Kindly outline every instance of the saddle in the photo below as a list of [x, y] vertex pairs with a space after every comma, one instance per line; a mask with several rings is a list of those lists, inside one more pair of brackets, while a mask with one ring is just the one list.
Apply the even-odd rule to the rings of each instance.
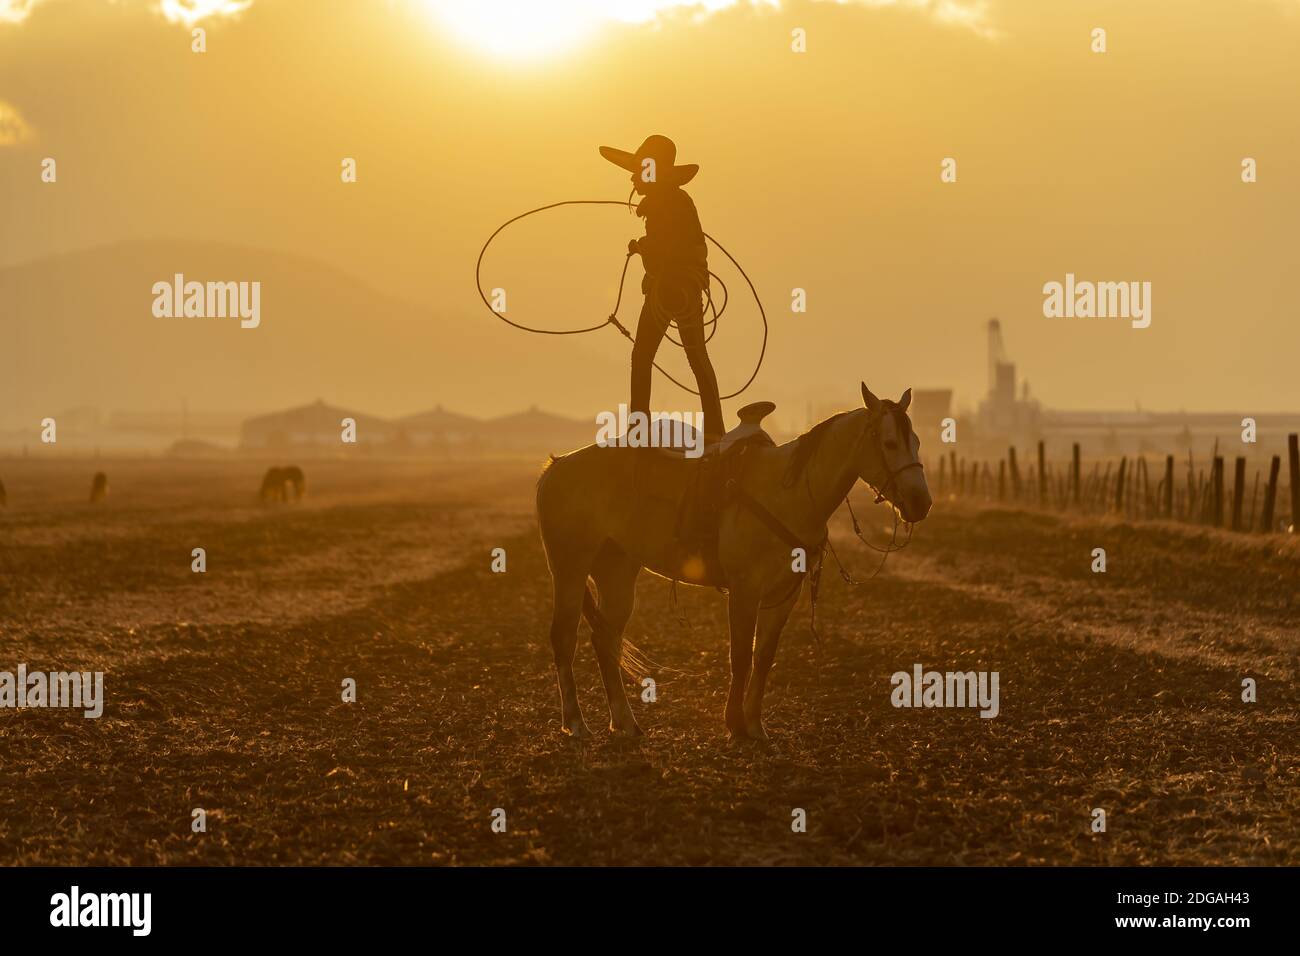
[[[741, 408], [738, 413], [741, 423], [727, 432], [717, 440], [705, 444], [703, 451], [697, 460], [706, 458], [723, 456], [747, 443], [755, 443], [772, 447], [775, 443], [761, 425], [761, 420], [775, 410], [775, 404], [766, 400], [749, 404]], [[677, 447], [660, 447], [653, 450], [663, 455], [676, 458], [686, 458], [686, 449]]]
[[739, 410], [740, 423], [715, 442], [708, 443], [699, 457], [689, 459], [682, 448], [645, 448], [637, 463], [634, 484], [636, 494], [671, 504], [674, 516], [674, 536], [680, 546], [683, 564], [702, 560], [704, 572], [710, 580], [723, 580], [717, 552], [720, 515], [731, 499], [731, 491], [743, 476], [750, 459], [745, 453], [747, 449], [774, 446], [775, 442], [761, 426], [762, 419], [775, 410], [775, 403], [765, 401], [752, 403]]

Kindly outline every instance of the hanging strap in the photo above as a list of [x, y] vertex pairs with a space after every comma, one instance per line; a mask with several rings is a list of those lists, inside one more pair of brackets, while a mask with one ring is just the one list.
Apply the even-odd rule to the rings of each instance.
[[735, 499], [771, 531], [792, 548], [798, 548], [803, 550], [807, 567], [815, 568], [811, 573], [806, 569], [795, 582], [792, 588], [773, 603], [762, 607], [775, 607], [781, 605], [797, 592], [805, 576], [811, 581], [810, 599], [811, 613], [810, 629], [815, 639], [820, 643], [820, 634], [816, 627], [816, 605], [820, 588], [821, 571], [824, 565], [825, 550], [829, 544], [829, 534], [828, 529], [817, 544], [810, 548], [805, 544], [763, 505], [742, 489], [734, 481], [728, 483], [728, 489]]
[[814, 551], [821, 549], [823, 543], [828, 540], [828, 533], [824, 533], [816, 545], [809, 547], [792, 532], [764, 506], [732, 481], [728, 483], [728, 489], [734, 498], [776, 535], [793, 548], [803, 549], [806, 557]]

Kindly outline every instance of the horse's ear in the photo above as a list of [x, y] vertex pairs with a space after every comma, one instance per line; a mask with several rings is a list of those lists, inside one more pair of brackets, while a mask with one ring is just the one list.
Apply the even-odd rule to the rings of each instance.
[[876, 411], [880, 404], [880, 400], [871, 392], [863, 381], [861, 385], [862, 394], [866, 408], [873, 413]]
[[906, 411], [910, 404], [912, 393], [910, 386], [903, 394], [898, 403], [900, 410]]

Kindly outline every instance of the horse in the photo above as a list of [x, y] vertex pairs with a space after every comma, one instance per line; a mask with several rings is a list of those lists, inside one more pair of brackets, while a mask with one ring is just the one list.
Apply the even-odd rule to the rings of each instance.
[[284, 470], [276, 465], [266, 470], [259, 492], [259, 497], [262, 502], [279, 501], [283, 502], [285, 498], [285, 486]]
[[105, 473], [101, 471], [95, 473], [92, 480], [92, 486], [89, 499], [91, 503], [98, 503], [103, 501], [107, 497], [108, 491], [107, 477]]
[[259, 493], [260, 500], [264, 502], [273, 501], [286, 502], [290, 496], [287, 489], [291, 488], [294, 500], [300, 500], [304, 494], [305, 480], [302, 470], [296, 465], [286, 467], [271, 467], [265, 474]]
[[[731, 680], [724, 718], [731, 739], [766, 739], [761, 712], [766, 681], [773, 665], [781, 632], [803, 588], [808, 571], [820, 565], [829, 519], [860, 478], [876, 491], [876, 503], [887, 502], [909, 524], [924, 520], [933, 502], [918, 455], [920, 444], [907, 415], [911, 388], [896, 402], [877, 398], [862, 382], [863, 407], [832, 416], [789, 443], [744, 449], [749, 459], [717, 516], [716, 560], [711, 565], [696, 559], [683, 563], [670, 512], [649, 513], [655, 506], [634, 491], [639, 455], [663, 455], [659, 449], [590, 445], [549, 461], [537, 483], [537, 518], [553, 585], [553, 611], [550, 633], [561, 703], [563, 732], [578, 738], [590, 736], [578, 703], [573, 667], [580, 618], [586, 617], [607, 697], [612, 735], [641, 736], [622, 683], [623, 631], [632, 612], [636, 579], [643, 568], [669, 580], [727, 589]], [[802, 547], [806, 565], [798, 571], [797, 547]]]
[[289, 466], [282, 469], [284, 482], [292, 488], [294, 500], [300, 500], [303, 496], [305, 488], [305, 477], [303, 472], [299, 466]]

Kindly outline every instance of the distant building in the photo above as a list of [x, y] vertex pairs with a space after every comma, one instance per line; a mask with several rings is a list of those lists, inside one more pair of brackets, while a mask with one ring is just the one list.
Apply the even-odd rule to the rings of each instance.
[[535, 405], [526, 411], [505, 416], [482, 423], [481, 432], [485, 446], [500, 451], [564, 453], [594, 442], [597, 429], [594, 416], [588, 421], [569, 419], [539, 410]]
[[932, 449], [938, 441], [944, 419], [952, 417], [952, 389], [915, 389], [912, 394], [912, 398], [908, 412], [914, 431], [928, 449]]
[[481, 450], [483, 422], [472, 417], [449, 411], [438, 405], [432, 410], [407, 416], [394, 422], [396, 443], [412, 450], [434, 452], [440, 454], [472, 453]]
[[298, 448], [342, 449], [343, 418], [352, 418], [356, 423], [357, 447], [392, 444], [396, 429], [391, 423], [383, 419], [328, 405], [320, 400], [312, 404], [248, 419], [242, 425], [240, 447], [246, 450], [285, 450]]
[[357, 422], [357, 446], [368, 452], [390, 455], [420, 455], [440, 457], [472, 457], [485, 454], [530, 454], [564, 453], [595, 441], [596, 420], [584, 421], [551, 414], [536, 408], [486, 421], [450, 411], [438, 406], [431, 410], [392, 420], [332, 406], [318, 400], [314, 404], [250, 418], [242, 424], [240, 450], [274, 452], [294, 450], [327, 454], [348, 450], [341, 441], [342, 420], [349, 417]]
[[[1295, 413], [1096, 411], [1043, 410], [1042, 428], [1050, 443], [1062, 448], [1078, 441], [1084, 454], [1185, 453], [1190, 450], [1199, 456], [1211, 451], [1217, 443], [1221, 454], [1253, 457], [1284, 453], [1285, 435], [1300, 430], [1300, 414]], [[1255, 419], [1259, 436], [1255, 445], [1241, 442], [1242, 420], [1248, 417]]]
[[[998, 319], [988, 321], [989, 392], [980, 404], [973, 428], [973, 455], [1001, 455], [1009, 444], [1026, 451], [1040, 440], [1045, 441], [1048, 456], [1068, 455], [1072, 443], [1078, 443], [1084, 457], [1195, 452], [1201, 456], [1219, 446], [1220, 453], [1260, 458], [1280, 451], [1287, 433], [1300, 430], [1300, 415], [1291, 413], [1229, 412], [1150, 412], [1142, 410], [1047, 410], [1029, 395], [1028, 384], [1017, 382], [1015, 364], [1007, 360]], [[1242, 420], [1248, 416], [1256, 420], [1259, 441], [1249, 445], [1241, 443]]]
[[188, 460], [218, 458], [231, 455], [230, 449], [208, 441], [196, 439], [180, 439], [173, 442], [163, 453], [169, 457]]
[[978, 438], [983, 441], [994, 440], [1017, 443], [1037, 441], [1041, 428], [1039, 403], [1030, 397], [1028, 383], [1022, 384], [1020, 398], [1016, 394], [1016, 365], [1006, 359], [999, 319], [993, 318], [988, 321], [988, 394], [980, 404], [976, 419]]

